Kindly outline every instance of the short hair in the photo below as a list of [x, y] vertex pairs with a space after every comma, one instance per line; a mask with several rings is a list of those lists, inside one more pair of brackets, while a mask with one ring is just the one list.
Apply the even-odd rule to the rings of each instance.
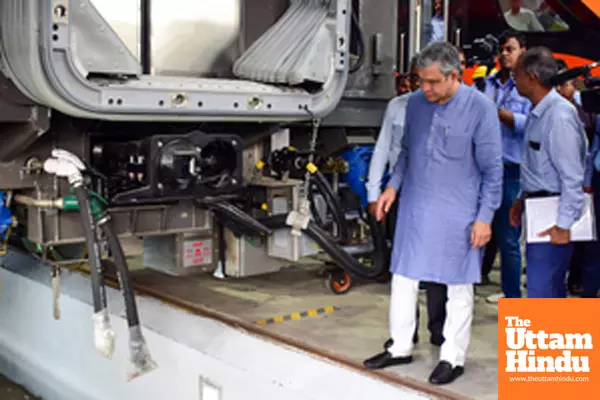
[[535, 76], [544, 87], [548, 88], [552, 88], [551, 78], [558, 73], [558, 67], [552, 52], [546, 47], [541, 46], [539, 47], [534, 47], [526, 51], [522, 56], [522, 64], [524, 72]]
[[464, 49], [459, 46], [455, 46], [456, 50], [460, 53], [459, 54], [465, 55], [466, 56]]
[[561, 71], [569, 68], [564, 60], [565, 59], [559, 58], [555, 58], [555, 61], [557, 65], [558, 70]]
[[417, 62], [417, 68], [421, 69], [426, 68], [438, 62], [440, 70], [445, 77], [448, 77], [451, 73], [455, 71], [459, 73], [461, 69], [459, 52], [453, 44], [446, 42], [432, 42], [425, 47], [420, 53]]
[[509, 39], [513, 38], [519, 43], [522, 48], [526, 47], [526, 37], [524, 33], [511, 29], [509, 29], [504, 31], [500, 34], [498, 38], [499, 44], [501, 46], [505, 44]]

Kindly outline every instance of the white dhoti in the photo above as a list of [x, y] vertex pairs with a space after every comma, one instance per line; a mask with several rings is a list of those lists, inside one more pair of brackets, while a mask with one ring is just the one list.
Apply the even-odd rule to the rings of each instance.
[[[441, 347], [440, 360], [449, 362], [453, 367], [464, 366], [470, 339], [474, 305], [474, 293], [473, 284], [465, 285], [448, 285], [448, 300], [446, 304], [446, 318], [443, 329], [444, 342]], [[395, 273], [392, 278], [390, 306], [390, 331], [393, 344], [388, 350], [394, 357], [402, 357], [411, 355], [413, 348], [413, 336], [416, 326], [416, 310], [419, 287], [419, 282]]]

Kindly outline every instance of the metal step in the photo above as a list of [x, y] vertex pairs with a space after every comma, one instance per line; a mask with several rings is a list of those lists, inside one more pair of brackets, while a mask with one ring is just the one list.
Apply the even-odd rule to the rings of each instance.
[[335, 50], [336, 43], [335, 19], [329, 17], [333, 0], [294, 0], [283, 16], [238, 59], [234, 66], [233, 71], [235, 75], [241, 78], [262, 82], [295, 85], [308, 80], [321, 83], [326, 81], [330, 70], [328, 54]]

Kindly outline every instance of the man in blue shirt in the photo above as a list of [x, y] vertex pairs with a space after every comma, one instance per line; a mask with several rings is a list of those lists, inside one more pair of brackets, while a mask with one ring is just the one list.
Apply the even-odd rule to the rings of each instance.
[[444, 41], [445, 33], [445, 29], [444, 12], [442, 0], [434, 0], [434, 11], [431, 22], [432, 30], [431, 41]]
[[570, 238], [570, 230], [573, 225], [582, 215], [584, 204], [584, 175], [587, 151], [587, 143], [583, 126], [574, 106], [553, 89], [551, 79], [558, 71], [552, 52], [546, 48], [538, 47], [529, 50], [520, 57], [513, 75], [519, 94], [529, 99], [533, 105], [525, 130], [525, 151], [521, 168], [521, 193], [509, 212], [512, 226], [520, 226], [524, 205], [524, 200], [528, 198], [559, 196], [560, 200], [556, 224], [538, 235], [550, 237], [550, 243], [527, 244], [527, 298], [566, 298], [566, 276], [573, 249], [573, 244]]
[[412, 362], [413, 343], [412, 338], [416, 323], [414, 308], [417, 303], [418, 281], [433, 282], [448, 286], [447, 317], [443, 329], [444, 342], [440, 351], [440, 360], [428, 379], [431, 384], [448, 384], [462, 375], [470, 339], [474, 302], [473, 284], [480, 281], [483, 248], [491, 236], [491, 224], [494, 213], [501, 203], [502, 191], [502, 146], [496, 108], [492, 101], [476, 90], [460, 82], [460, 54], [453, 45], [445, 42], [433, 42], [420, 53], [417, 64], [420, 80], [420, 90], [410, 95], [407, 107], [402, 149], [387, 187], [377, 201], [376, 214], [377, 220], [381, 221], [398, 197], [397, 226], [403, 229], [396, 229], [390, 270], [393, 274], [390, 304], [390, 331], [393, 341], [391, 347], [363, 362], [367, 368], [376, 369]]
[[[574, 105], [583, 124], [590, 149], [593, 154], [594, 138], [598, 129], [597, 120], [597, 114], [588, 112], [582, 108], [580, 98], [578, 103], [575, 94], [580, 93], [577, 89], [577, 78], [560, 83], [556, 88], [557, 92]], [[568, 289], [571, 294], [578, 295], [582, 295], [584, 290], [583, 285], [584, 278], [583, 277], [584, 264], [586, 259], [586, 254], [594, 248], [585, 242], [579, 242], [574, 244], [573, 255], [570, 264], [568, 276]], [[588, 170], [586, 170], [586, 184], [590, 193], [592, 193], [592, 175], [593, 169], [590, 161]], [[559, 58], [555, 60], [559, 69], [559, 73], [563, 73], [569, 68], [564, 60]]]
[[585, 177], [585, 191], [593, 194], [596, 223], [596, 227], [597, 241], [589, 242], [584, 244], [583, 271], [583, 290], [582, 297], [587, 298], [593, 298], [598, 297], [600, 289], [600, 115], [597, 117], [596, 134], [593, 138], [588, 160]]
[[[495, 216], [493, 227], [496, 242], [501, 254], [501, 280], [502, 294], [488, 297], [488, 302], [495, 303], [499, 297], [516, 298], [521, 297], [522, 258], [519, 240], [521, 235], [520, 229], [511, 226], [509, 222], [509, 211], [520, 190], [520, 168], [523, 150], [525, 121], [531, 108], [531, 103], [527, 99], [520, 96], [513, 80], [510, 75], [520, 56], [525, 50], [525, 38], [522, 33], [511, 31], [505, 31], [499, 37], [499, 54], [500, 70], [487, 78], [484, 92], [497, 105], [502, 131], [504, 173], [503, 184], [503, 199], [502, 204]], [[485, 281], [492, 265], [484, 265], [481, 279]], [[493, 261], [493, 257], [486, 257], [486, 261]]]

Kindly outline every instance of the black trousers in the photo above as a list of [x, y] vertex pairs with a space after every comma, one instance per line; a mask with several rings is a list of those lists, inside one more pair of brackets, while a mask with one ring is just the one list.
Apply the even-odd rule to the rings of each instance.
[[584, 248], [587, 243], [577, 242], [574, 245], [574, 249], [569, 268], [568, 279], [568, 288], [571, 290], [577, 286], [581, 286], [583, 281]]
[[[443, 284], [432, 282], [423, 282], [426, 292], [428, 320], [428, 330], [430, 331], [431, 341], [441, 343], [443, 340], [443, 328], [446, 317], [447, 286]], [[396, 201], [391, 208], [387, 216], [386, 221], [388, 237], [393, 243], [397, 216], [398, 201]], [[420, 315], [419, 308], [417, 305], [417, 321], [414, 339], [418, 341], [418, 330]]]
[[496, 230], [494, 226], [492, 229], [492, 235], [491, 239], [488, 243], [485, 248], [481, 271], [482, 283], [485, 279], [485, 277], [489, 277], [489, 275], [493, 267], [494, 262], [497, 254], [498, 248], [495, 234]]
[[[430, 333], [430, 338], [432, 342], [442, 343], [443, 339], [443, 329], [446, 316], [447, 286], [443, 284], [432, 282], [424, 282], [426, 292], [428, 320], [428, 329]], [[417, 335], [420, 316], [419, 308], [417, 306], [417, 325], [415, 333], [415, 337]]]

